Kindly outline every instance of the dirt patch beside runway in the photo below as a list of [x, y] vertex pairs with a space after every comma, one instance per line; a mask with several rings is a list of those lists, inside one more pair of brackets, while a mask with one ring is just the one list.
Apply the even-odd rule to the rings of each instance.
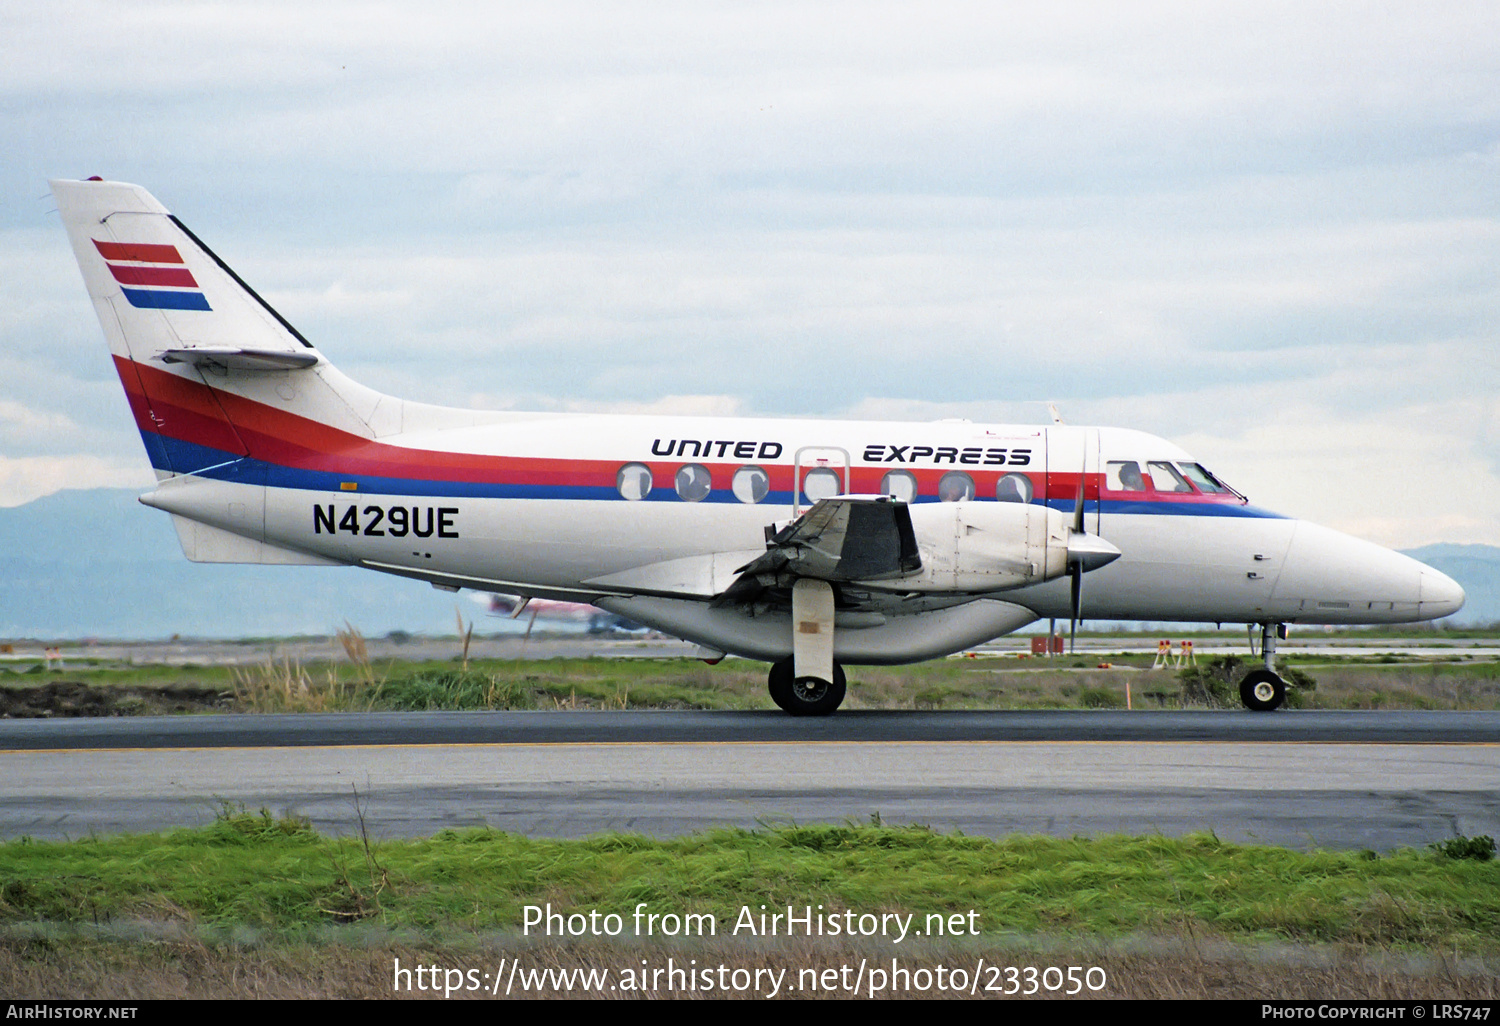
[[193, 685], [171, 685], [159, 687], [97, 686], [77, 681], [55, 681], [38, 686], [0, 687], [0, 718], [100, 717], [231, 711], [233, 704], [232, 693], [209, 687]]

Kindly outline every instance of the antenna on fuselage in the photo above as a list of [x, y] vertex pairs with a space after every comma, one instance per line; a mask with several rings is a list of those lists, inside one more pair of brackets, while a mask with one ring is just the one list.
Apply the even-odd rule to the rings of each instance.
[[1064, 424], [1055, 402], [1047, 401], [1046, 406], [1054, 424], [1060, 425]]

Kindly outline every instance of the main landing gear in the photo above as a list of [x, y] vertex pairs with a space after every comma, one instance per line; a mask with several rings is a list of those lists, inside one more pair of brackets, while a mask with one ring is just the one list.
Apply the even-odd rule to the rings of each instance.
[[1261, 625], [1261, 651], [1265, 668], [1253, 670], [1240, 681], [1239, 687], [1242, 703], [1247, 709], [1257, 712], [1273, 711], [1284, 703], [1286, 696], [1286, 684], [1274, 670], [1274, 658], [1277, 638], [1286, 638], [1286, 624], [1265, 623]]
[[818, 716], [832, 714], [838, 707], [846, 695], [846, 674], [841, 664], [834, 662], [832, 668], [832, 681], [827, 681], [811, 676], [795, 677], [794, 659], [785, 659], [772, 665], [769, 675], [769, 689], [772, 700], [782, 709], [793, 716]]
[[770, 670], [768, 685], [772, 699], [782, 709], [795, 716], [828, 715], [838, 708], [846, 695], [846, 677], [842, 666], [833, 660], [835, 598], [829, 582], [817, 579], [804, 578], [796, 580], [792, 589], [792, 657], [775, 663]]

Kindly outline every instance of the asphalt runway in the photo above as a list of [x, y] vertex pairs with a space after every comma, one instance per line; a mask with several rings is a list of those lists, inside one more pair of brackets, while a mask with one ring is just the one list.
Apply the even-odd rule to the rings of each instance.
[[538, 836], [574, 837], [613, 829], [666, 837], [721, 826], [882, 820], [990, 836], [1029, 831], [1063, 836], [1214, 831], [1221, 839], [1305, 848], [1388, 848], [1423, 845], [1457, 835], [1500, 834], [1500, 713], [1310, 712], [844, 712], [826, 719], [794, 720], [778, 713], [638, 712], [333, 714], [0, 721], [0, 837], [71, 837], [204, 824], [224, 805], [306, 816], [321, 831], [350, 834], [363, 822], [374, 837], [425, 836], [448, 827], [486, 826]]

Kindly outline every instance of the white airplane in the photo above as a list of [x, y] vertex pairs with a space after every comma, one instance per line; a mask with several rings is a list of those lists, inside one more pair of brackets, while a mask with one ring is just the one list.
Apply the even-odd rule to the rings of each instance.
[[172, 514], [187, 558], [205, 562], [356, 565], [433, 584], [591, 605], [722, 652], [770, 662], [769, 693], [790, 714], [830, 714], [845, 697], [844, 664], [900, 664], [944, 656], [1048, 617], [1260, 624], [1264, 664], [1239, 685], [1247, 708], [1274, 710], [1286, 696], [1272, 659], [1287, 624], [1397, 624], [1451, 615], [1465, 600], [1455, 581], [1413, 559], [1323, 527], [1256, 508], [1179, 447], [1146, 433], [1113, 428], [490, 412], [438, 407], [389, 397], [352, 382], [142, 187], [93, 179], [51, 185], [159, 484], [139, 501]]

